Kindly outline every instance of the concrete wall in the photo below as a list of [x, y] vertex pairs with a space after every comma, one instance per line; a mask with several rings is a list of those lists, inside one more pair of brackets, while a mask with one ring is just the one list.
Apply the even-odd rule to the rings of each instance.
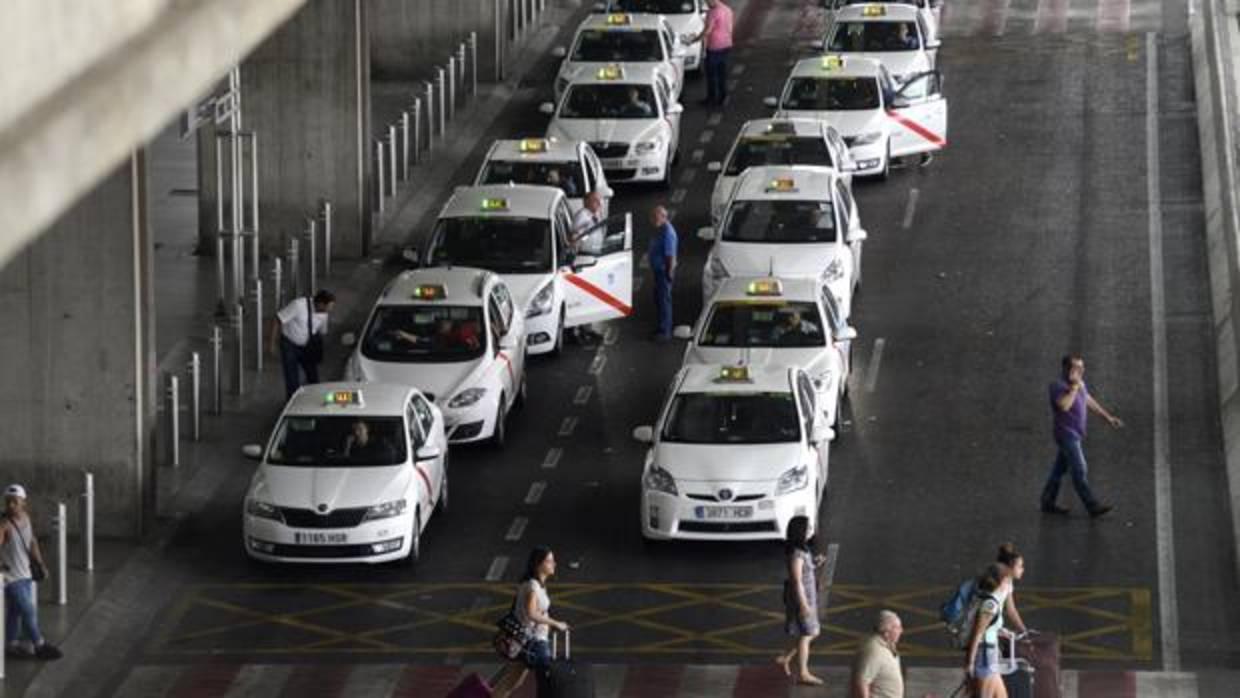
[[479, 81], [491, 81], [494, 76], [495, 7], [498, 3], [505, 18], [512, 0], [371, 0], [370, 30], [373, 74], [376, 79], [387, 81], [409, 81], [427, 77], [435, 66], [445, 64], [450, 54], [471, 32], [477, 32], [480, 68]]
[[150, 482], [154, 408], [154, 319], [150, 269], [152, 244], [146, 213], [146, 178], [144, 158], [138, 154], [122, 165], [57, 220], [46, 233], [0, 270], [0, 337], [0, 425], [0, 471], [8, 481], [24, 482], [45, 517], [56, 498], [73, 504], [82, 487], [81, 470], [90, 468], [96, 475], [98, 532], [105, 535], [132, 535], [138, 532], [149, 501], [141, 494]]

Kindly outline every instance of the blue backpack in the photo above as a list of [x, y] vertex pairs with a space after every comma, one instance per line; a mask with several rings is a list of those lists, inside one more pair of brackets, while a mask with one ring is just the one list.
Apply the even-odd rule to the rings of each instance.
[[[977, 592], [975, 579], [970, 578], [960, 583], [952, 595], [940, 607], [940, 618], [944, 623], [952, 645], [959, 649], [965, 648], [970, 639], [979, 609], [983, 601], [995, 599], [991, 595]], [[1002, 611], [989, 623], [992, 625], [999, 621]]]

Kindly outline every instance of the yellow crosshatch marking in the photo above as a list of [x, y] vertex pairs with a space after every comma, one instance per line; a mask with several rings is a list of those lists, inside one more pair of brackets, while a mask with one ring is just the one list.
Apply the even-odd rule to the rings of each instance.
[[[228, 584], [191, 586], [171, 609], [147, 650], [159, 654], [276, 654], [359, 653], [445, 655], [489, 654], [495, 620], [510, 608], [514, 585], [464, 582], [408, 584]], [[557, 616], [568, 619], [576, 629], [574, 646], [582, 653], [652, 656], [701, 655], [728, 656], [765, 656], [784, 630], [780, 585], [729, 583], [561, 583], [550, 588]], [[1023, 617], [1033, 627], [1059, 632], [1065, 659], [1150, 662], [1154, 654], [1150, 589], [1137, 587], [1084, 587], [1080, 588], [1022, 588], [1017, 595]], [[906, 657], [957, 658], [938, 619], [938, 604], [952, 592], [949, 586], [899, 589], [841, 584], [832, 586], [823, 634], [814, 651], [819, 654], [850, 657], [880, 608], [889, 608], [901, 614], [905, 628], [900, 650]]]

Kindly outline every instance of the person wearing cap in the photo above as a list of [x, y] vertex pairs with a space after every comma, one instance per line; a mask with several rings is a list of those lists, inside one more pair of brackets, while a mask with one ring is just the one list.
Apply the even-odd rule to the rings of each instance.
[[305, 377], [305, 385], [319, 382], [318, 365], [322, 359], [323, 341], [329, 314], [335, 303], [335, 295], [326, 290], [320, 290], [312, 297], [295, 298], [282, 308], [272, 320], [270, 335], [270, 352], [280, 357], [286, 386], [287, 397], [291, 397], [303, 383], [302, 373]]
[[[4, 514], [0, 526], [0, 568], [4, 576], [4, 583], [6, 656], [17, 658], [59, 659], [62, 655], [59, 649], [46, 642], [38, 626], [33, 585], [32, 562], [46, 569], [27, 509], [26, 489], [17, 483], [7, 486], [4, 495]], [[21, 642], [22, 633], [28, 638], [33, 649], [26, 649]]]

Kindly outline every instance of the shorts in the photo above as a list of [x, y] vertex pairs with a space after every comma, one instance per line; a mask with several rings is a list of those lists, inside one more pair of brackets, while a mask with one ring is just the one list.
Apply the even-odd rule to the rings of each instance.
[[529, 669], [538, 672], [544, 672], [549, 671], [551, 664], [551, 652], [549, 642], [545, 639], [532, 639], [524, 646], [521, 658], [524, 665]]
[[999, 674], [998, 657], [998, 650], [997, 645], [984, 644], [979, 644], [975, 660], [974, 667], [975, 677], [980, 680]]

